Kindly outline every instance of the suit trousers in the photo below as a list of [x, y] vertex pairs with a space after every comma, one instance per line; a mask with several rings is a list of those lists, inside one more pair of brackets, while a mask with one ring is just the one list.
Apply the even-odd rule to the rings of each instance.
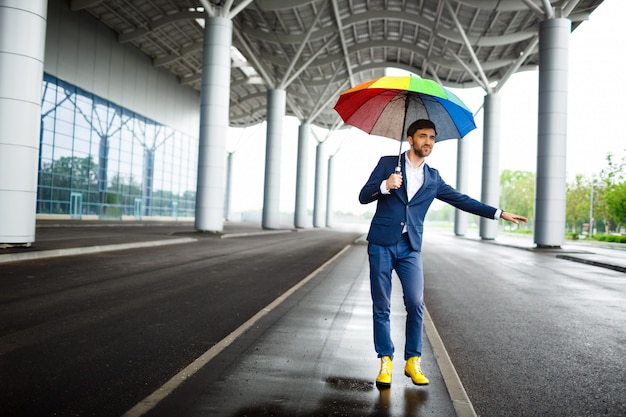
[[405, 360], [414, 356], [421, 356], [424, 301], [424, 282], [421, 252], [413, 250], [409, 242], [408, 236], [404, 234], [398, 242], [392, 245], [385, 246], [369, 243], [368, 250], [370, 269], [370, 286], [373, 305], [374, 341], [375, 349], [379, 357], [388, 356], [393, 359], [394, 351], [394, 345], [391, 336], [390, 318], [392, 281], [392, 270], [396, 271], [403, 289], [403, 297], [407, 315], [405, 327], [405, 347], [404, 354]]

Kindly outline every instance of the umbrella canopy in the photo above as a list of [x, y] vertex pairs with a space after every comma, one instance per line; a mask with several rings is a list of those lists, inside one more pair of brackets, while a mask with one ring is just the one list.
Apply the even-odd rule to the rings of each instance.
[[334, 108], [342, 118], [345, 123], [358, 128], [369, 134], [386, 137], [402, 141], [406, 135], [406, 130], [411, 123], [418, 119], [429, 119], [435, 123], [437, 130], [437, 141], [449, 139], [460, 139], [476, 127], [472, 113], [462, 101], [450, 91], [431, 80], [410, 75], [406, 76], [386, 76], [365, 82], [341, 94]]

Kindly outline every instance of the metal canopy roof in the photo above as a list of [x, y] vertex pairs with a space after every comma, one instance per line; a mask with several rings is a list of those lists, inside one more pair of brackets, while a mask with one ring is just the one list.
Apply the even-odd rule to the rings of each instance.
[[340, 92], [363, 81], [381, 76], [388, 67], [400, 68], [437, 81], [448, 87], [480, 87], [495, 93], [514, 72], [538, 66], [538, 31], [540, 22], [551, 17], [565, 17], [571, 20], [573, 30], [601, 4], [601, 0], [357, 0], [71, 0], [73, 11], [85, 10], [117, 33], [119, 43], [131, 43], [152, 59], [154, 67], [163, 67], [178, 77], [181, 83], [199, 91], [201, 80], [204, 17], [208, 15], [233, 18], [233, 43], [231, 75], [230, 126], [247, 126], [264, 121], [266, 114], [266, 90], [277, 88], [285, 89], [287, 94], [287, 113], [307, 122], [330, 129], [342, 123], [333, 108]]

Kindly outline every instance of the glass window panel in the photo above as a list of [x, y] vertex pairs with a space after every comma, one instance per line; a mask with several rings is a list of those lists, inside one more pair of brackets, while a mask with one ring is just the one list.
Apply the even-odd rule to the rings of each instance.
[[42, 143], [40, 150], [40, 154], [41, 162], [51, 163], [53, 156], [53, 148], [50, 144], [45, 143], [43, 145]]
[[55, 124], [55, 119], [51, 117], [46, 117], [42, 120], [43, 124], [42, 127], [44, 131], [54, 132]]
[[[56, 149], [60, 149], [64, 151], [71, 151], [73, 139], [72, 136], [64, 134], [57, 133], [55, 136], [54, 145]], [[55, 156], [58, 156], [57, 152], [55, 152]]]
[[72, 121], [69, 121], [61, 120], [57, 118], [55, 123], [54, 126], [55, 132], [57, 136], [61, 134], [70, 137], [72, 137], [74, 133], [74, 125]]
[[91, 136], [92, 126], [89, 120], [88, 120], [82, 115], [78, 115], [75, 120], [75, 125], [76, 131], [81, 133], [76, 134], [82, 137], [88, 138]]
[[[143, 200], [143, 214], [158, 215], [173, 215], [172, 202], [178, 203], [177, 216], [194, 216], [197, 149], [197, 139], [187, 136], [168, 127], [161, 125], [55, 78], [45, 73], [42, 103], [42, 118], [43, 122], [37, 208], [40, 213], [69, 213], [69, 196], [71, 192], [80, 192], [83, 196], [83, 214], [114, 216], [134, 214], [136, 199]], [[108, 148], [101, 148], [101, 137], [108, 138]], [[99, 177], [105, 182], [101, 193]], [[146, 150], [152, 151], [146, 158]]]
[[57, 146], [55, 146], [53, 150], [54, 158], [55, 165], [59, 162], [64, 160], [64, 158], [68, 158], [72, 156], [72, 152], [71, 149], [65, 149], [61, 147]]
[[75, 110], [73, 104], [67, 101], [66, 101], [57, 106], [55, 111], [56, 113], [55, 118], [56, 116], [57, 121], [63, 121], [73, 125], [74, 123], [74, 116]]
[[[92, 133], [90, 126], [86, 125], [82, 125], [78, 123], [74, 125], [74, 134], [75, 138], [83, 140], [89, 141]], [[80, 120], [80, 118], [76, 120]]]
[[[53, 145], [54, 139], [54, 131], [51, 129], [43, 129], [41, 133], [41, 144], [47, 144], [51, 146]], [[53, 125], [53, 123], [50, 124]]]

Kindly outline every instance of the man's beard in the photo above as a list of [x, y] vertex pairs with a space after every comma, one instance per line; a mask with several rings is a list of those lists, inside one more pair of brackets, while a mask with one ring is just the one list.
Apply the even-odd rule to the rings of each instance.
[[412, 147], [414, 154], [422, 158], [429, 156], [432, 151], [432, 147], [430, 148], [425, 149], [423, 148], [418, 148]]

